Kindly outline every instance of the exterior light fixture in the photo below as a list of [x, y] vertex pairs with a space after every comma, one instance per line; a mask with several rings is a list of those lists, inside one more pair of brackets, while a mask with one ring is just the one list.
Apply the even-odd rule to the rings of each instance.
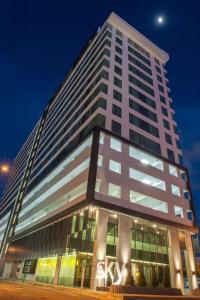
[[138, 223], [138, 219], [137, 221], [135, 218], [134, 223]]
[[153, 228], [156, 228], [158, 226], [155, 224], [153, 224]]
[[146, 159], [142, 159], [140, 160], [143, 164], [148, 165], [149, 163], [150, 162]]

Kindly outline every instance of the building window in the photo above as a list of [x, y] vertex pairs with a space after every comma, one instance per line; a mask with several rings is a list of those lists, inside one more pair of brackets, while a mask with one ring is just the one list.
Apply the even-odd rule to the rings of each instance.
[[100, 134], [99, 143], [103, 145], [104, 144], [105, 134], [102, 132], [100, 132]]
[[121, 76], [122, 74], [122, 69], [117, 66], [116, 67], [115, 65], [114, 70], [117, 74]]
[[165, 104], [166, 104], [166, 100], [164, 96], [160, 95], [160, 101]]
[[137, 117], [133, 115], [130, 112], [129, 114], [129, 122], [139, 128], [140, 128], [145, 131], [157, 137], [159, 137], [159, 132], [158, 128]]
[[182, 155], [179, 154], [178, 156], [179, 164], [182, 165], [184, 164]]
[[188, 220], [193, 221], [194, 219], [192, 210], [187, 210], [187, 216]]
[[160, 65], [160, 63], [158, 59], [156, 58], [154, 58], [155, 63], [159, 65]]
[[159, 83], [158, 85], [159, 91], [163, 93], [164, 93], [164, 90], [163, 85], [162, 87]]
[[184, 198], [188, 200], [190, 200], [191, 199], [189, 190], [185, 189], [183, 189]]
[[165, 134], [165, 139], [167, 143], [172, 145], [172, 139], [170, 135], [166, 133]]
[[110, 159], [109, 162], [109, 170], [117, 173], [121, 174], [121, 163], [118, 162]]
[[171, 190], [173, 195], [180, 196], [181, 196], [179, 187], [174, 185], [171, 185]]
[[183, 218], [184, 217], [183, 212], [183, 208], [178, 206], [174, 205], [174, 208], [175, 214], [178, 218], [179, 217]]
[[168, 121], [164, 119], [163, 118], [163, 122], [164, 128], [165, 128], [169, 130], [170, 130], [170, 125]]
[[122, 40], [117, 37], [116, 38], [116, 43], [119, 43], [117, 44], [122, 45], [123, 44]]
[[162, 77], [159, 75], [157, 75], [157, 80], [162, 83], [163, 83]]
[[174, 133], [177, 134], [178, 134], [178, 130], [177, 126], [173, 125]]
[[175, 162], [175, 158], [174, 153], [172, 150], [168, 149], [167, 150], [168, 159], [174, 162]]
[[168, 113], [167, 109], [162, 106], [161, 108], [162, 112], [162, 114], [168, 117]]
[[144, 91], [152, 96], [155, 96], [154, 90], [149, 87], [145, 84], [139, 80], [135, 78], [129, 74], [129, 82], [130, 82], [141, 89], [144, 90]]
[[152, 152], [159, 154], [161, 154], [161, 149], [160, 144], [159, 144], [144, 136], [130, 129], [129, 132], [129, 139], [136, 144], [146, 149], [151, 151]]
[[122, 65], [122, 58], [118, 57], [120, 56], [115, 55], [115, 61], [121, 65]]
[[118, 135], [121, 135], [121, 124], [113, 120], [112, 123], [112, 132]]
[[112, 113], [117, 116], [121, 118], [122, 114], [122, 112], [121, 108], [114, 104], [112, 106]]
[[116, 30], [116, 35], [117, 35], [122, 38], [123, 36], [122, 32], [117, 29]]
[[163, 162], [155, 157], [146, 153], [146, 152], [140, 150], [131, 146], [129, 146], [129, 156], [135, 159], [140, 161], [143, 165], [148, 165], [154, 168], [156, 168], [162, 171], [163, 171]]
[[140, 113], [151, 120], [157, 122], [157, 115], [153, 112], [144, 107], [131, 99], [129, 99], [129, 107], [136, 111]]
[[122, 145], [121, 141], [118, 140], [112, 137], [110, 139], [110, 148], [119, 152], [123, 151], [122, 150]]
[[149, 185], [158, 189], [164, 190], [164, 191], [166, 190], [166, 186], [164, 181], [157, 178], [149, 175], [145, 173], [144, 173], [132, 168], [129, 168], [129, 177], [140, 182], [144, 184]]
[[102, 181], [101, 179], [97, 178], [96, 179], [95, 190], [96, 192], [100, 192], [101, 191]]
[[121, 102], [122, 102], [122, 94], [119, 92], [115, 90], [113, 90], [113, 98], [118, 101]]
[[179, 150], [181, 148], [180, 141], [176, 139], [176, 145]]
[[168, 213], [168, 206], [166, 202], [159, 200], [143, 194], [138, 193], [134, 191], [130, 190], [130, 202], [155, 210], [166, 213]]
[[161, 74], [161, 69], [157, 66], [155, 66], [156, 71]]
[[98, 157], [98, 166], [101, 166], [102, 168], [103, 164], [103, 155], [99, 154]]
[[115, 49], [115, 51], [121, 55], [122, 55], [122, 49], [120, 47], [116, 46]]
[[156, 105], [154, 101], [137, 90], [130, 86], [129, 87], [129, 94], [135, 97], [146, 104], [155, 109], [156, 107]]
[[122, 88], [122, 81], [119, 79], [115, 77], [114, 78], [114, 84], [120, 88]]
[[177, 168], [175, 166], [171, 165], [169, 165], [169, 171], [170, 175], [177, 177], [178, 177], [178, 175]]
[[117, 185], [110, 183], [109, 182], [108, 191], [108, 195], [113, 197], [120, 198], [121, 198], [121, 187]]

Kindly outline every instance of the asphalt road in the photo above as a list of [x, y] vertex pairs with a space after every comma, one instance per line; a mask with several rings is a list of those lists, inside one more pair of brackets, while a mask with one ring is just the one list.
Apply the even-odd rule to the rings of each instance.
[[57, 288], [53, 286], [41, 286], [24, 283], [11, 282], [5, 281], [0, 281], [0, 300], [56, 300], [79, 300], [77, 299], [84, 300], [98, 300], [102, 298], [95, 295], [88, 295], [88, 291], [81, 290], [79, 289], [75, 289]]

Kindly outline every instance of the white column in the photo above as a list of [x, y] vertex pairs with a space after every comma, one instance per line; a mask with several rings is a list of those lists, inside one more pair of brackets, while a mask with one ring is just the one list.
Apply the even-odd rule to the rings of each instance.
[[197, 288], [198, 286], [196, 278], [195, 269], [195, 263], [193, 249], [190, 232], [186, 231], [185, 232], [185, 238], [187, 254], [186, 257], [186, 264], [188, 279], [189, 286], [190, 290]]
[[169, 230], [169, 255], [170, 271], [171, 283], [172, 287], [175, 287], [181, 289], [183, 292], [184, 287], [183, 278], [183, 274], [181, 258], [180, 246], [179, 239], [179, 234], [178, 229], [174, 227], [170, 227]]
[[93, 258], [92, 265], [91, 278], [90, 287], [95, 290], [97, 285], [98, 287], [98, 281], [96, 278], [96, 274], [97, 262], [100, 261], [105, 261], [106, 253], [106, 237], [107, 233], [108, 217], [108, 211], [102, 209], [98, 209], [97, 211], [96, 209], [96, 231], [94, 244], [93, 251]]
[[[127, 271], [128, 268], [131, 268], [131, 229], [132, 221], [130, 217], [120, 214], [119, 213], [118, 228], [118, 240], [116, 252], [116, 258], [121, 268], [123, 264], [126, 264], [127, 266], [126, 271]], [[125, 271], [122, 282], [123, 284], [126, 279], [126, 274], [128, 274]]]

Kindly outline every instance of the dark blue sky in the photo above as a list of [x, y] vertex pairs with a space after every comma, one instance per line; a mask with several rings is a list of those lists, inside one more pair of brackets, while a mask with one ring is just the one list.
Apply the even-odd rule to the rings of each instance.
[[[200, 221], [200, 205], [199, 201], [200, 185], [200, 89], [200, 0], [170, 0], [166, 1], [146, 0], [105, 0], [97, 1], [93, 0], [75, 1], [58, 0], [54, 1], [48, 0], [0, 0], [0, 161], [12, 161], [41, 114], [45, 105], [52, 96], [84, 44], [92, 32], [105, 21], [111, 11], [115, 12], [151, 40], [169, 53], [171, 59], [167, 64], [168, 75], [173, 99], [185, 157], [185, 161], [190, 171], [196, 210]], [[166, 24], [158, 27], [155, 23], [155, 17], [160, 14], [164, 14], [166, 18]], [[0, 176], [0, 194], [6, 181]]]

